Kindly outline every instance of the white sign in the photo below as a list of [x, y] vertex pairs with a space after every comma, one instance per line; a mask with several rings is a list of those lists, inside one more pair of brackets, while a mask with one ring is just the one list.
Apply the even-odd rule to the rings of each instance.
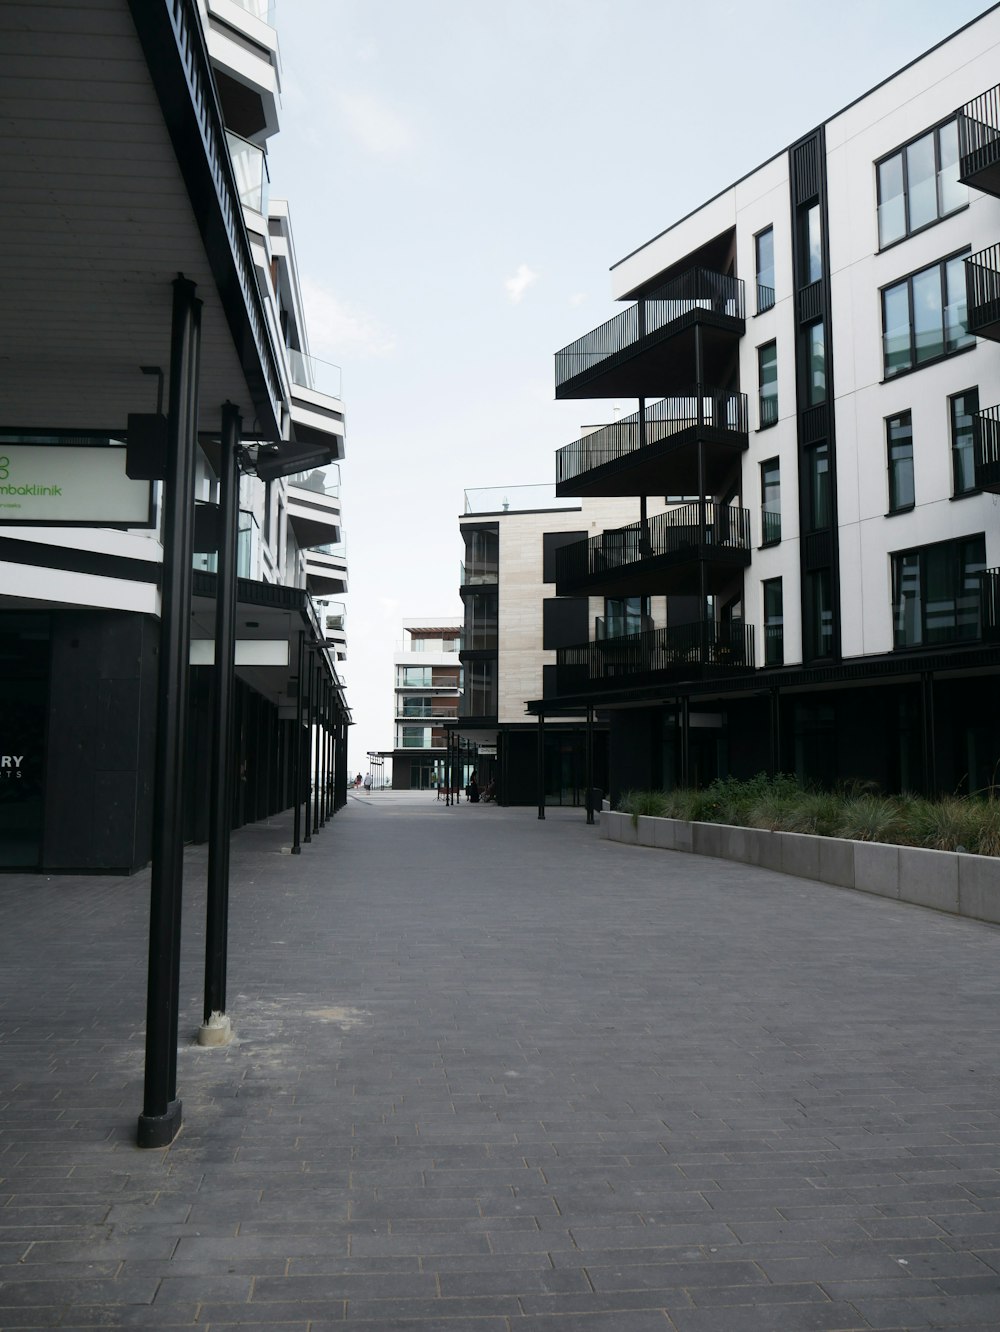
[[125, 470], [126, 448], [122, 445], [89, 446], [16, 444], [0, 439], [0, 524], [28, 522], [58, 525], [68, 524], [150, 526], [150, 482], [128, 479]]

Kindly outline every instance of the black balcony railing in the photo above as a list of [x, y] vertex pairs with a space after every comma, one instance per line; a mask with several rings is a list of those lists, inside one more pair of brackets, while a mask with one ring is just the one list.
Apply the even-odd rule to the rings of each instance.
[[699, 310], [741, 321], [745, 318], [744, 284], [741, 280], [700, 268], [695, 268], [671, 280], [598, 328], [586, 334], [556, 353], [556, 389], [571, 380], [594, 369], [606, 360], [640, 343], [644, 337], [667, 330]]
[[773, 288], [758, 282], [756, 285], [757, 295], [757, 313], [759, 314], [771, 309], [775, 304], [775, 292]]
[[1000, 244], [995, 244], [966, 258], [965, 265], [967, 296], [967, 326], [969, 332], [1000, 341]]
[[723, 625], [707, 622], [665, 628], [558, 649], [556, 667], [557, 691], [561, 694], [581, 693], [593, 688], [635, 685], [664, 678], [695, 678], [709, 672], [721, 673], [754, 669], [753, 629], [740, 620]]
[[648, 447], [690, 431], [711, 430], [732, 434], [734, 444], [744, 443], [747, 432], [747, 398], [745, 393], [723, 392], [696, 385], [688, 394], [665, 398], [646, 407], [644, 423], [638, 412], [604, 427], [558, 450], [556, 454], [556, 485], [570, 481], [592, 470], [626, 465], [643, 446]]
[[761, 394], [759, 398], [759, 425], [761, 429], [775, 425], [779, 418], [777, 393], [766, 394]]
[[1000, 86], [996, 86], [964, 105], [958, 115], [960, 178], [966, 183], [996, 195], [1000, 186]]
[[780, 511], [776, 511], [764, 509], [761, 513], [762, 531], [762, 545], [772, 545], [780, 542], [782, 533], [781, 528], [781, 516]]
[[688, 504], [622, 528], [608, 530], [589, 540], [572, 543], [556, 550], [556, 583], [579, 583], [593, 576], [608, 573], [666, 555], [688, 553], [695, 559], [704, 546], [750, 552], [750, 524], [747, 510], [705, 501], [703, 519], [699, 503]]
[[977, 488], [995, 493], [1000, 492], [1000, 405], [983, 409], [973, 416], [974, 454], [974, 470], [975, 484]]

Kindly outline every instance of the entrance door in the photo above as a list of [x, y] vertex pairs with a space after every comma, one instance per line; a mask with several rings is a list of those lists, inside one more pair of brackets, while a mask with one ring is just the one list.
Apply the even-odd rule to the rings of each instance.
[[48, 614], [0, 613], [0, 808], [0, 869], [33, 869], [40, 865], [44, 819], [44, 753], [49, 680], [50, 631]]

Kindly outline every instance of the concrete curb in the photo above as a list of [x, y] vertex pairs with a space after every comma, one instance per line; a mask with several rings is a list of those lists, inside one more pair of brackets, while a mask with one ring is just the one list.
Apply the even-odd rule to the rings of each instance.
[[977, 920], [1000, 924], [1000, 858], [742, 827], [642, 816], [634, 823], [630, 814], [602, 810], [599, 818], [602, 837], [629, 844], [717, 857], [886, 897]]

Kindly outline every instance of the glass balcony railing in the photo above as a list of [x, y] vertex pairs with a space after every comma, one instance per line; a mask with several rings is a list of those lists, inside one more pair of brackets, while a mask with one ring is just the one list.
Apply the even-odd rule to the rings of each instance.
[[319, 554], [339, 559], [346, 562], [346, 546], [342, 543], [333, 543], [309, 548], [311, 554]]
[[270, 182], [265, 150], [227, 129], [226, 136], [241, 203], [245, 207], [263, 216], [267, 215]]
[[235, 4], [246, 12], [270, 26], [275, 27], [275, 16], [276, 0], [234, 0]]
[[543, 509], [579, 508], [579, 499], [556, 496], [554, 482], [504, 487], [492, 487], [464, 490], [464, 514], [519, 512]]
[[333, 464], [325, 468], [318, 468], [293, 474], [287, 478], [289, 484], [337, 499], [340, 495], [340, 470], [338, 464]]
[[329, 397], [340, 399], [342, 395], [342, 372], [339, 366], [323, 361], [294, 349], [287, 350], [291, 380], [294, 384]]

